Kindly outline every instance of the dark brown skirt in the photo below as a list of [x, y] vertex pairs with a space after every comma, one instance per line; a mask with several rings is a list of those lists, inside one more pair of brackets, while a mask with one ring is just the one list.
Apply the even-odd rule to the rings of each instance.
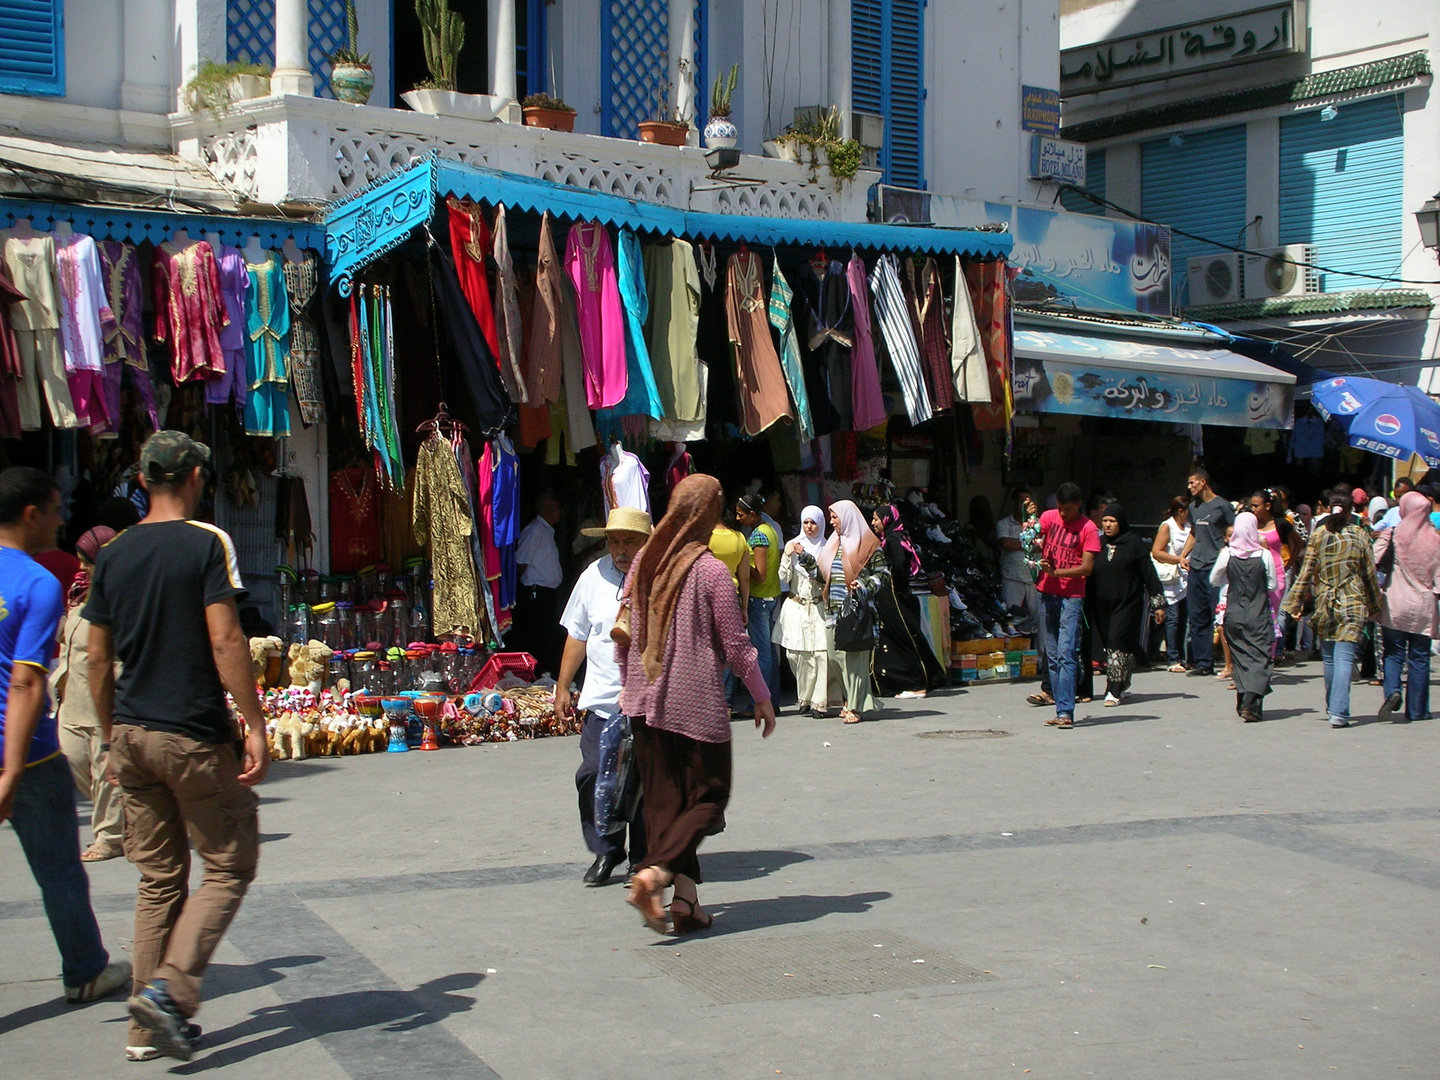
[[643, 717], [630, 717], [645, 804], [647, 856], [642, 866], [656, 866], [702, 883], [697, 851], [702, 840], [720, 829], [730, 794], [732, 770], [731, 743], [708, 743], [646, 725]]

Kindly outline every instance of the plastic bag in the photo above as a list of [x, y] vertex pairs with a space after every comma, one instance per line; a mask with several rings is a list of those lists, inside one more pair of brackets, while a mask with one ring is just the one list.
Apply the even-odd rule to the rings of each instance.
[[599, 767], [594, 796], [594, 819], [597, 832], [606, 835], [623, 830], [633, 817], [640, 798], [639, 774], [634, 759], [634, 744], [629, 717], [618, 714], [606, 721], [600, 736]]

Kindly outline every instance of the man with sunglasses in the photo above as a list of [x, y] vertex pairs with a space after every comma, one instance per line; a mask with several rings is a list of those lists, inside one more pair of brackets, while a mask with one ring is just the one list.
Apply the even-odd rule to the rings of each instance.
[[[178, 430], [153, 433], [140, 450], [140, 479], [150, 498], [147, 517], [104, 546], [97, 556], [85, 616], [92, 624], [89, 642], [89, 677], [105, 744], [109, 744], [108, 773], [123, 791], [125, 854], [141, 874], [133, 944], [134, 983], [126, 1057], [143, 1061], [161, 1054], [188, 1061], [200, 1034], [191, 1019], [199, 1009], [202, 974], [256, 873], [259, 849], [256, 785], [266, 776], [269, 758], [247, 641], [240, 627], [236, 603], [243, 595], [233, 540], [219, 528], [196, 520], [210, 464], [210, 449]], [[206, 870], [193, 895], [188, 886], [192, 843]], [[228, 690], [247, 726], [242, 739], [225, 698]], [[123, 662], [122, 675], [114, 677], [114, 660]]]

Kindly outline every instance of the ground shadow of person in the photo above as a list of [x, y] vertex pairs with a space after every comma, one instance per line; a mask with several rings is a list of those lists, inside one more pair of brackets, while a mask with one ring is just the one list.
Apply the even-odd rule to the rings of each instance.
[[[706, 938], [747, 931], [769, 926], [790, 925], [814, 921], [831, 914], [862, 914], [868, 912], [874, 904], [892, 897], [890, 892], [869, 892], [845, 895], [823, 895], [801, 894], [707, 905], [707, 909], [715, 918], [713, 928], [700, 937]], [[687, 939], [671, 939], [676, 943]]]
[[482, 973], [456, 973], [430, 980], [411, 990], [361, 990], [315, 997], [254, 1010], [249, 1018], [226, 1028], [204, 1033], [202, 1048], [217, 1048], [202, 1059], [173, 1068], [172, 1074], [188, 1075], [224, 1067], [303, 1042], [345, 1032], [357, 1033], [372, 1029], [390, 1036], [411, 1032], [437, 1023], [452, 1015], [471, 1010], [476, 999], [453, 992], [475, 987], [486, 978]]
[[302, 967], [324, 962], [327, 958], [321, 955], [305, 954], [264, 960], [251, 964], [236, 964], [213, 963], [206, 967], [203, 998], [208, 1002], [229, 995], [244, 992], [276, 983], [287, 977], [283, 969]]
[[706, 852], [704, 856], [704, 871], [707, 882], [734, 882], [751, 880], [766, 876], [789, 865], [812, 860], [812, 856], [802, 852], [783, 850], [761, 850], [757, 851], [728, 851]]

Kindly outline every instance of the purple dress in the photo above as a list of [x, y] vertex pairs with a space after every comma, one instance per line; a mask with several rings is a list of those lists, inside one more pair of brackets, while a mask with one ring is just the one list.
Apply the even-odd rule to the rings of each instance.
[[855, 431], [866, 431], [885, 421], [886, 415], [874, 349], [868, 300], [869, 290], [864, 264], [858, 255], [853, 255], [847, 267], [854, 324], [853, 346], [851, 352], [851, 366], [854, 418]]
[[233, 400], [237, 410], [243, 410], [246, 403], [249, 384], [246, 342], [246, 303], [249, 286], [249, 277], [244, 255], [240, 249], [222, 245], [217, 250], [221, 297], [229, 318], [229, 325], [220, 328], [219, 339], [225, 359], [225, 374], [206, 383], [206, 403], [223, 404]]

